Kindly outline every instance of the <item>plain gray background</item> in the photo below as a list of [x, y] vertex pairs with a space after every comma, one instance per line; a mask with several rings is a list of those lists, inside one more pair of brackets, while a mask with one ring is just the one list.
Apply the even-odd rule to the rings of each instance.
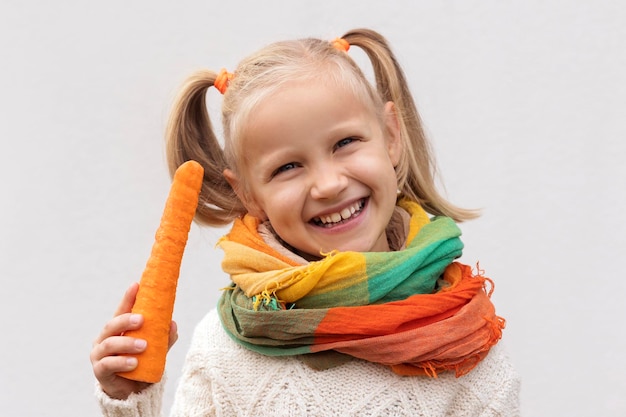
[[[438, 158], [441, 176], [451, 200], [464, 206], [485, 208], [483, 218], [464, 224], [465, 263], [479, 263], [496, 284], [493, 300], [508, 323], [503, 340], [523, 378], [522, 405], [525, 416], [624, 416], [626, 411], [625, 283], [622, 260], [626, 247], [624, 180], [626, 149], [626, 4], [619, 1], [390, 1], [354, 0], [338, 2], [278, 1], [85, 1], [23, 2], [3, 0], [0, 6], [0, 338], [0, 415], [31, 417], [79, 417], [99, 415], [93, 395], [93, 376], [88, 357], [92, 341], [111, 315], [127, 286], [142, 275], [169, 186], [163, 151], [163, 132], [171, 100], [184, 78], [196, 68], [232, 69], [241, 58], [268, 42], [291, 37], [316, 36], [331, 39], [354, 27], [373, 27], [388, 37], [405, 69]], [[181, 337], [168, 358], [169, 380], [165, 402], [167, 412], [194, 325], [214, 305], [227, 279], [220, 269], [221, 252], [213, 247], [223, 231], [193, 227], [183, 265], [175, 313]], [[214, 116], [221, 100], [213, 90], [208, 99]]]

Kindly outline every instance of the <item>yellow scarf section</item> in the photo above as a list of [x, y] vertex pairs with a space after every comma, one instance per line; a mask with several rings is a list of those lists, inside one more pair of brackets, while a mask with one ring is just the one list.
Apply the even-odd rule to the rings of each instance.
[[[293, 303], [306, 296], [319, 295], [367, 282], [366, 261], [363, 253], [348, 251], [333, 251], [320, 260], [302, 264], [282, 254], [267, 244], [258, 231], [260, 223], [259, 219], [246, 214], [242, 219], [236, 219], [230, 232], [217, 243], [224, 251], [226, 255], [222, 263], [223, 270], [231, 276], [232, 281], [240, 287], [249, 298], [256, 297], [255, 310], [263, 300], [275, 298], [285, 303]], [[409, 229], [406, 243], [407, 247], [423, 227], [430, 222], [428, 215], [418, 204], [402, 198], [397, 205], [410, 214]]]

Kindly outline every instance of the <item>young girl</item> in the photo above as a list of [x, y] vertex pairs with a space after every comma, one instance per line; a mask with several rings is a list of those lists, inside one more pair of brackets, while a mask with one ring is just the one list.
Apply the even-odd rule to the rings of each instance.
[[[190, 158], [205, 166], [205, 178], [196, 219], [208, 225], [233, 224], [231, 231], [218, 242], [225, 254], [222, 269], [232, 277], [232, 285], [196, 329], [176, 395], [171, 416], [247, 416], [267, 414], [281, 416], [419, 415], [428, 416], [518, 416], [519, 378], [498, 345], [504, 323], [489, 300], [490, 281], [454, 260], [461, 256], [460, 232], [455, 223], [475, 217], [476, 213], [453, 206], [438, 193], [433, 181], [434, 162], [403, 73], [384, 38], [371, 30], [353, 30], [333, 42], [311, 39], [274, 43], [241, 62], [234, 73], [203, 71], [190, 78], [176, 102], [168, 132], [168, 155], [171, 171]], [[97, 393], [104, 416], [160, 416], [164, 382], [150, 385], [123, 379], [115, 374], [133, 369], [137, 362], [123, 355], [144, 350], [145, 341], [119, 335], [142, 324], [142, 316], [129, 314], [138, 287], [129, 288], [116, 314], [95, 341], [91, 358], [98, 385]], [[206, 111], [205, 94], [214, 85], [223, 95], [224, 148], [219, 144]], [[377, 85], [372, 86], [349, 55], [350, 46], [360, 47], [370, 57]], [[172, 325], [170, 343], [176, 340], [176, 328]]]

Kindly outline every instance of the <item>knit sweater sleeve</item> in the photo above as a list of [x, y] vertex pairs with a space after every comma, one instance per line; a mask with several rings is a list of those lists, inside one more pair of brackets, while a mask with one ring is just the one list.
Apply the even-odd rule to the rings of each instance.
[[[465, 386], [468, 391], [478, 400], [477, 404], [481, 404], [470, 414], [482, 417], [519, 417], [521, 413], [519, 397], [521, 383], [518, 373], [514, 368], [502, 341], [492, 348], [488, 356], [479, 366], [476, 370], [463, 377], [458, 379], [459, 383]], [[454, 406], [464, 406], [462, 401]], [[452, 415], [468, 415], [460, 413]]]
[[[211, 388], [211, 383], [205, 372], [208, 337], [207, 321], [205, 317], [198, 325], [194, 333], [190, 348], [187, 354], [181, 378], [178, 383], [175, 399], [169, 417], [177, 417], [194, 415], [210, 417], [216, 414], [212, 403]], [[112, 399], [104, 392], [96, 382], [96, 397], [101, 409], [103, 417], [162, 417], [162, 401], [165, 384], [165, 378], [160, 382], [152, 385], [141, 392], [132, 394], [125, 400]]]
[[96, 389], [95, 393], [102, 412], [103, 417], [161, 417], [162, 398], [165, 381], [160, 382], [152, 385], [139, 393], [133, 393], [125, 400], [120, 400], [111, 398], [103, 391], [98, 383], [96, 383]]
[[[519, 417], [521, 414], [519, 397], [521, 389], [521, 383], [518, 373], [512, 368], [509, 357], [503, 352], [496, 352], [504, 358], [500, 363], [499, 369], [496, 373], [500, 383], [492, 392], [485, 408], [479, 417], [497, 417], [510, 416]], [[501, 350], [498, 345], [496, 350]]]

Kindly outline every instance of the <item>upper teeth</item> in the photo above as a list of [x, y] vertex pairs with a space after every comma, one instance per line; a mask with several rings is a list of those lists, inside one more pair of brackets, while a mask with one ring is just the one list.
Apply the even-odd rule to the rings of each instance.
[[359, 201], [350, 206], [345, 208], [339, 212], [319, 217], [318, 219], [321, 223], [325, 224], [332, 223], [337, 223], [343, 219], [347, 219], [351, 217], [355, 212], [359, 211], [362, 207], [361, 201]]

